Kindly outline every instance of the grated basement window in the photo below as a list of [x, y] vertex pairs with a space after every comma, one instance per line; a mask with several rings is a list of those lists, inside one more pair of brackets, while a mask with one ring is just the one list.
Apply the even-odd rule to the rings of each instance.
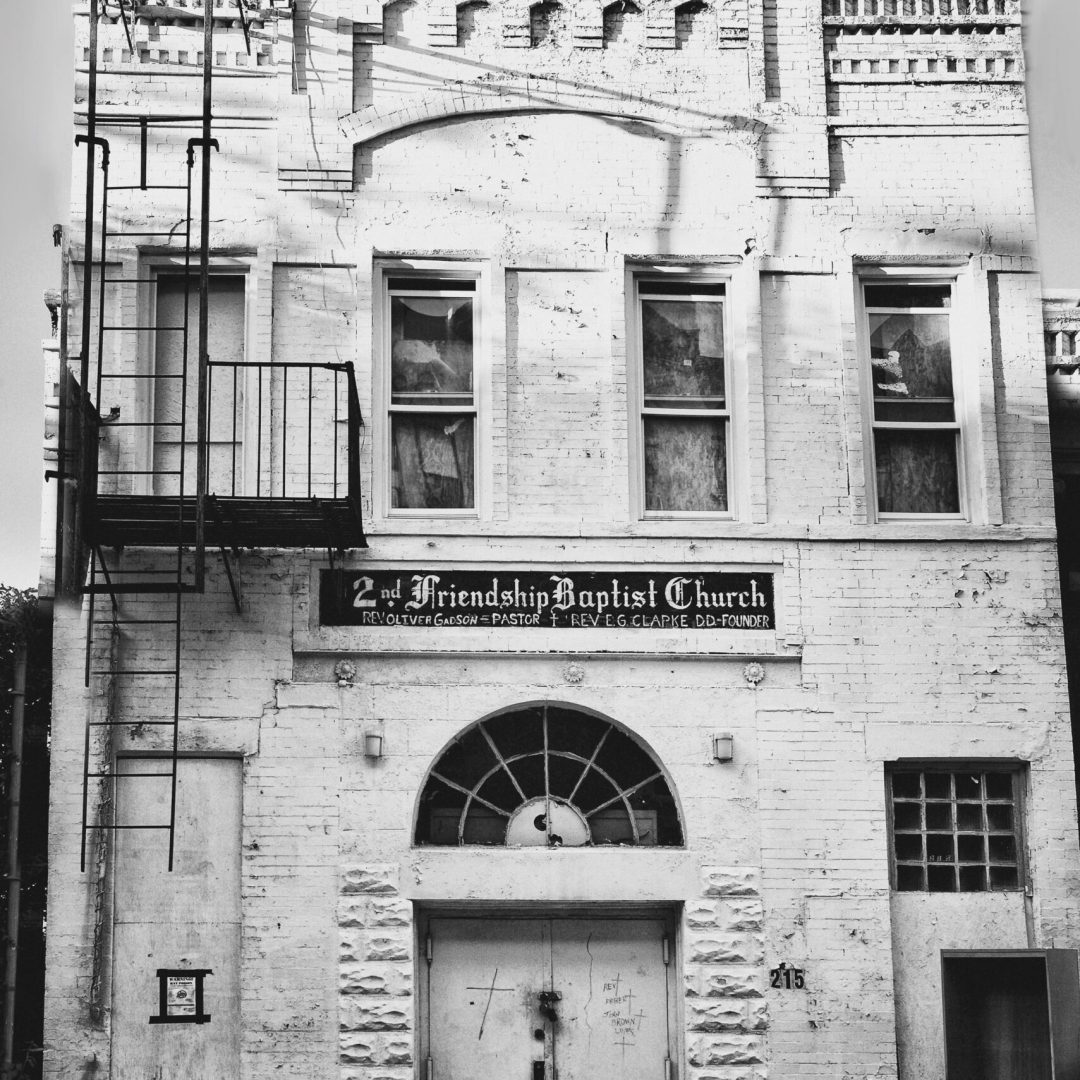
[[676, 804], [658, 762], [648, 750], [607, 720], [566, 706], [540, 705], [516, 709], [472, 726], [445, 750], [431, 771], [422, 795], [416, 830], [417, 845], [485, 845], [571, 847], [598, 845], [676, 846], [684, 841]]
[[892, 820], [891, 851], [894, 888], [900, 891], [959, 892], [1016, 890], [1021, 887], [1020, 771], [1016, 769], [955, 768], [893, 769], [888, 776]]

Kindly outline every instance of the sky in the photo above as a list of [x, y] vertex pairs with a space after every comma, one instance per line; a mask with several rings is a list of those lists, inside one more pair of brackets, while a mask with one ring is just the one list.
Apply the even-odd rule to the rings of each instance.
[[[48, 315], [42, 293], [59, 285], [59, 254], [52, 244], [52, 224], [67, 222], [68, 168], [73, 136], [71, 113], [72, 87], [71, 0], [6, 0], [0, 82], [0, 273], [0, 515], [0, 583], [26, 588], [37, 584], [42, 478], [43, 373], [40, 341], [49, 334]], [[1075, 72], [1080, 48], [1080, 2], [1076, 0], [1025, 0], [1032, 150], [1044, 289], [1049, 292], [1080, 289], [1080, 104]]]

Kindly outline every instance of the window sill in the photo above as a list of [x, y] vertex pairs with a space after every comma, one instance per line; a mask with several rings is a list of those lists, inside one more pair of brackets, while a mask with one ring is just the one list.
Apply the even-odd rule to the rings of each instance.
[[548, 519], [515, 521], [483, 519], [476, 515], [422, 513], [375, 517], [366, 522], [369, 538], [429, 537], [438, 523], [438, 539], [516, 539], [602, 541], [644, 539], [670, 539], [674, 541], [745, 540], [782, 541], [977, 541], [1010, 543], [1056, 541], [1056, 532], [1053, 524], [1024, 524], [979, 525], [961, 518], [937, 519], [913, 518], [879, 520], [875, 522], [808, 524], [791, 522], [757, 523], [727, 518], [654, 518], [631, 521], [592, 521]]
[[935, 523], [950, 522], [960, 524], [970, 524], [970, 518], [962, 514], [938, 514], [928, 513], [924, 514], [880, 513], [876, 516], [875, 524], [886, 524], [896, 522], [925, 523]]

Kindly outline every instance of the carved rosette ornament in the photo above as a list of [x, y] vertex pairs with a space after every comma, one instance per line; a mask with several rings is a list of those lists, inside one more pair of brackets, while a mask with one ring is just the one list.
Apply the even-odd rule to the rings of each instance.
[[585, 676], [584, 668], [580, 664], [574, 663], [570, 663], [563, 669], [563, 676], [566, 682], [573, 685], [581, 684], [584, 680]]
[[348, 660], [340, 660], [335, 664], [334, 673], [339, 687], [351, 687], [354, 683], [356, 677], [357, 671], [355, 664]]
[[743, 674], [748, 684], [755, 687], [764, 680], [766, 674], [763, 665], [757, 662], [746, 663]]

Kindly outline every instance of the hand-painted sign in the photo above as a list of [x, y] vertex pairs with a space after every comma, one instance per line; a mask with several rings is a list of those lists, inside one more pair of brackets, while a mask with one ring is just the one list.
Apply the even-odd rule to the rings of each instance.
[[320, 623], [326, 625], [438, 627], [517, 627], [745, 630], [775, 630], [773, 574], [754, 571], [597, 571], [412, 569], [362, 570], [323, 570], [320, 581]]

